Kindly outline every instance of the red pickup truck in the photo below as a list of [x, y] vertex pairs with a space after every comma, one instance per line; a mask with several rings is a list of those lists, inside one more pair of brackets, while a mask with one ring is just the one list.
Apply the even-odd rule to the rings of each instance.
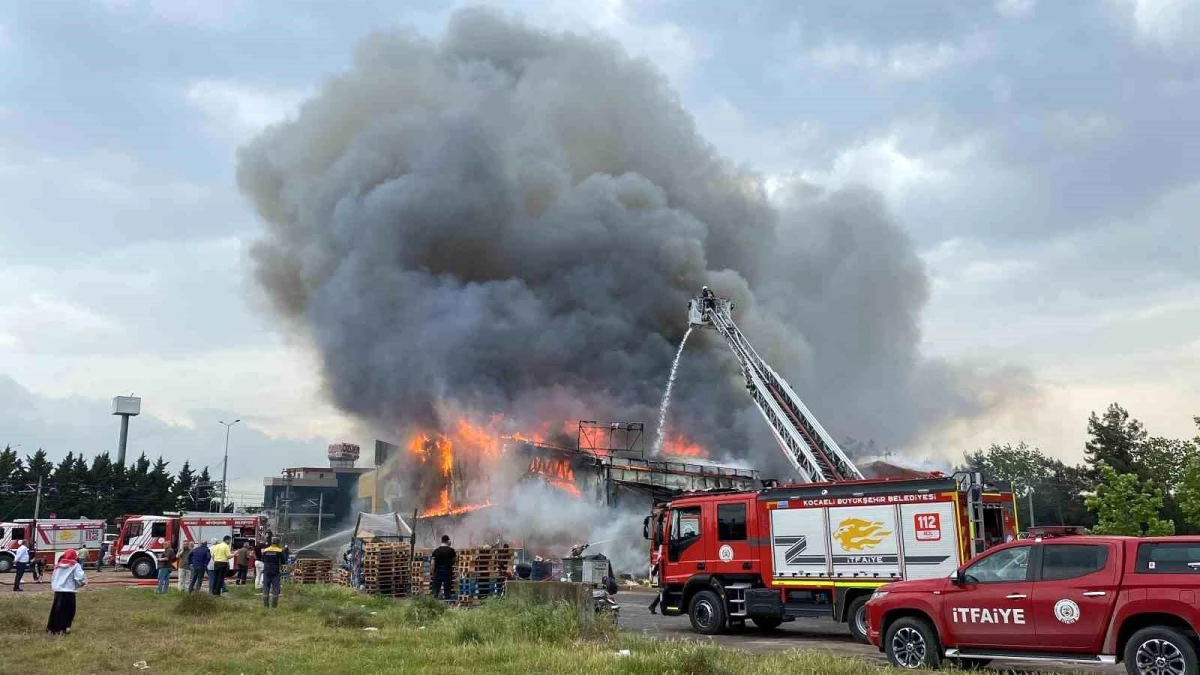
[[989, 549], [946, 578], [905, 581], [879, 587], [867, 604], [868, 638], [895, 666], [906, 669], [938, 668], [944, 658], [969, 669], [995, 659], [1037, 662], [1050, 661], [1101, 664], [1124, 662], [1130, 675], [1197, 675], [1200, 619], [1200, 537], [1164, 537], [1150, 538], [1077, 536], [1016, 541]]

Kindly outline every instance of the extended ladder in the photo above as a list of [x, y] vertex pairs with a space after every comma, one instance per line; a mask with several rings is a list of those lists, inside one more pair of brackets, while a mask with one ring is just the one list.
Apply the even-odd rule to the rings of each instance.
[[768, 422], [776, 439], [801, 478], [807, 482], [823, 482], [858, 479], [864, 477], [789, 386], [757, 353], [731, 318], [733, 303], [727, 299], [714, 297], [706, 289], [705, 294], [693, 299], [689, 306], [689, 323], [695, 327], [711, 327], [723, 336], [738, 360], [746, 380], [747, 389], [758, 408]]

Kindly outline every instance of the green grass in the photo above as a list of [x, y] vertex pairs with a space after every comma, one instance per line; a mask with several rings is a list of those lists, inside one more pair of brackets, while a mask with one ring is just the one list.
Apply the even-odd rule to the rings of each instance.
[[[759, 673], [766, 675], [870, 675], [896, 672], [876, 663], [817, 652], [790, 651], [767, 655], [753, 655], [689, 641], [658, 641], [620, 633], [610, 626], [583, 626], [576, 613], [566, 606], [523, 606], [511, 601], [491, 601], [476, 609], [447, 609], [435, 600], [391, 601], [363, 596], [338, 587], [286, 586], [278, 610], [265, 610], [252, 588], [237, 588], [220, 600], [203, 594], [157, 596], [147, 589], [90, 590], [80, 595], [78, 614], [71, 636], [51, 638], [43, 634], [51, 596], [32, 596], [0, 602], [0, 635], [20, 638], [20, 649], [9, 650], [4, 663], [10, 672], [130, 672], [135, 662], [146, 661], [152, 673], [286, 673], [290, 675], [337, 673], [458, 673], [474, 675], [489, 673], [605, 673], [703, 675]], [[617, 654], [627, 648], [631, 656]]]

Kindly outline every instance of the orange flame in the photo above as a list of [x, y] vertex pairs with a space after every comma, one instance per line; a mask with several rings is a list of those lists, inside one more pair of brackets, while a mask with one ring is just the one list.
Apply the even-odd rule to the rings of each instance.
[[529, 469], [529, 473], [542, 475], [551, 478], [570, 481], [574, 481], [575, 477], [569, 462], [566, 460], [558, 460], [534, 456]]
[[436, 508], [427, 509], [418, 516], [422, 518], [455, 515], [466, 513], [491, 506], [490, 501], [480, 504], [457, 506], [452, 505], [449, 495], [449, 488], [443, 488], [439, 495], [439, 504]]
[[680, 457], [705, 458], [709, 456], [708, 452], [702, 447], [686, 438], [681, 433], [677, 433], [667, 437], [664, 441], [661, 452], [663, 455]]
[[574, 482], [575, 478], [573, 470], [567, 460], [555, 459], [536, 456], [532, 459], [529, 469], [529, 473], [544, 476], [547, 484], [564, 491], [576, 498], [582, 497], [582, 493]]

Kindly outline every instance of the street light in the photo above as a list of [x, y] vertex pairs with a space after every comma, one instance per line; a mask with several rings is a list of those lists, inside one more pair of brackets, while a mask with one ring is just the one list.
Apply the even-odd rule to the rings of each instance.
[[227, 502], [228, 491], [227, 482], [228, 456], [229, 436], [231, 427], [242, 420], [236, 419], [232, 422], [227, 423], [223, 421], [218, 422], [226, 427], [225, 447], [222, 477], [222, 502], [221, 506], [222, 512]]

